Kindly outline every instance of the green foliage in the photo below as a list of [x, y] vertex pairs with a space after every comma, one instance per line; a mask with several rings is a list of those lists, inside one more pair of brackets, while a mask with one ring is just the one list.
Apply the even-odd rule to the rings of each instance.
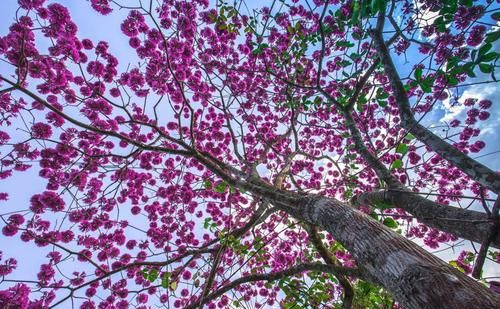
[[381, 88], [377, 88], [376, 93], [375, 99], [380, 107], [386, 107], [387, 105], [387, 100], [389, 97], [390, 96], [388, 92], [386, 92]]
[[460, 272], [465, 273], [465, 269], [464, 269], [463, 265], [467, 265], [470, 266], [474, 263], [475, 257], [474, 253], [470, 252], [467, 252], [466, 256], [463, 259], [459, 264], [458, 260], [453, 260], [449, 261], [449, 264], [453, 267], [460, 271]]
[[408, 146], [406, 144], [402, 143], [400, 143], [396, 148], [396, 152], [404, 155], [405, 154], [408, 152]]
[[234, 236], [229, 234], [226, 237], [224, 231], [219, 232], [220, 241], [221, 245], [222, 245], [226, 246], [230, 248], [237, 254], [241, 256], [245, 256], [248, 252], [248, 248], [240, 242], [240, 239], [235, 237]]
[[414, 76], [416, 81], [419, 82], [423, 79], [422, 78], [423, 68], [422, 67], [418, 67], [415, 69]]
[[143, 278], [147, 280], [148, 278], [149, 270], [145, 268], [146, 269], [141, 270], [141, 275], [142, 273]]
[[390, 295], [383, 289], [377, 286], [364, 281], [358, 281], [353, 285], [354, 293], [354, 297], [353, 308], [368, 308], [372, 309], [379, 308], [381, 309], [392, 308], [394, 301]]
[[212, 188], [212, 182], [208, 179], [207, 179], [203, 181], [203, 185], [204, 189], [207, 189], [208, 190]]
[[[239, 33], [238, 27], [233, 24], [230, 19], [235, 16], [239, 14], [237, 10], [233, 6], [224, 5], [220, 7], [218, 14], [214, 14], [210, 13], [208, 17], [212, 23], [215, 23], [217, 29], [222, 31], [224, 30], [230, 33]], [[245, 33], [248, 29], [248, 26], [245, 30]]]
[[394, 206], [392, 204], [383, 202], [379, 202], [373, 205], [373, 206], [378, 209], [383, 210], [387, 209], [394, 208]]
[[[153, 284], [158, 278], [159, 276], [159, 270], [155, 268], [147, 269], [149, 268], [145, 268], [141, 270], [142, 277]], [[170, 288], [174, 292], [177, 288], [177, 282], [175, 281], [170, 281], [171, 273], [166, 272], [165, 271], [161, 277], [161, 281], [160, 285], [165, 289]]]
[[343, 47], [350, 48], [355, 46], [355, 44], [349, 41], [337, 41], [336, 44], [337, 47]]
[[228, 187], [227, 183], [222, 181], [222, 182], [219, 183], [214, 187], [214, 191], [218, 193], [223, 193], [225, 192], [227, 187]]
[[167, 272], [165, 272], [162, 277], [161, 284], [162, 287], [166, 289], [167, 288], [169, 287], [170, 283], [170, 276], [171, 274]]
[[487, 34], [486, 33], [485, 42], [488, 43], [492, 43], [496, 41], [500, 38], [500, 30], [496, 30], [496, 31], [491, 32]]
[[214, 223], [210, 217], [206, 217], [204, 221], [204, 229], [207, 229], [211, 231], [212, 233], [216, 231], [217, 229], [217, 224], [215, 222]]
[[158, 270], [153, 268], [149, 273], [147, 280], [150, 282], [154, 282], [158, 277]]
[[498, 259], [500, 255], [500, 251], [493, 250], [489, 250], [488, 253], [488, 254], [492, 260], [497, 261], [498, 261]]
[[388, 0], [359, 0], [352, 2], [352, 13], [350, 23], [352, 25], [358, 24], [362, 20], [368, 18], [374, 17], [378, 12], [385, 12], [387, 6]]
[[448, 27], [454, 20], [454, 16], [457, 11], [459, 4], [464, 6], [469, 7], [473, 6], [473, 0], [443, 0], [437, 3], [441, 4], [434, 7], [434, 12], [439, 11], [438, 15], [439, 17], [435, 19], [433, 25], [436, 26], [439, 32], [445, 32]]
[[260, 43], [262, 44], [258, 44], [256, 49], [255, 49], [251, 52], [255, 55], [259, 55], [263, 53], [264, 49], [268, 48], [269, 46], [269, 45], [265, 43]]
[[279, 280], [278, 285], [284, 293], [286, 297], [285, 298], [283, 308], [321, 308], [323, 305], [331, 300], [331, 296], [329, 291], [329, 287], [326, 283], [327, 281], [332, 282], [337, 282], [336, 278], [330, 274], [324, 274], [316, 272], [309, 272], [306, 280], [287, 277]]
[[388, 217], [384, 219], [383, 224], [388, 227], [392, 229], [395, 229], [399, 227], [399, 223], [392, 218]]
[[463, 70], [471, 77], [475, 77], [473, 71], [477, 66], [481, 72], [487, 74], [491, 74], [492, 79], [496, 81], [496, 78], [494, 74], [497, 61], [500, 59], [500, 53], [493, 50], [493, 45], [496, 41], [500, 39], [500, 30], [497, 30], [486, 34], [483, 44], [477, 49], [472, 50], [471, 55], [471, 61], [466, 63], [462, 65]]
[[404, 167], [403, 166], [403, 161], [399, 159], [397, 159], [393, 161], [390, 168], [392, 169], [396, 169]]
[[412, 83], [412, 86], [420, 86], [420, 87], [424, 93], [431, 93], [432, 91], [432, 87], [435, 81], [435, 78], [432, 76], [422, 77], [420, 74], [419, 79]]
[[405, 139], [409, 141], [416, 139], [415, 138], [415, 136], [413, 135], [414, 134], [408, 133], [405, 135]]

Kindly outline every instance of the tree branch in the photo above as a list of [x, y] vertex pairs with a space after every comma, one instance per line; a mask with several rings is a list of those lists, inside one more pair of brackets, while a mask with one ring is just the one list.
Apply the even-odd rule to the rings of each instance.
[[[317, 227], [310, 225], [305, 227], [308, 232], [310, 240], [326, 264], [335, 266], [340, 267], [341, 265], [337, 258], [325, 247], [319, 236]], [[344, 309], [348, 309], [352, 308], [354, 296], [354, 291], [352, 286], [346, 275], [335, 274], [338, 280], [344, 291], [343, 306]]]
[[361, 277], [361, 274], [357, 268], [350, 268], [340, 267], [318, 263], [304, 263], [279, 272], [263, 274], [257, 274], [245, 276], [235, 280], [227, 284], [223, 287], [201, 299], [185, 307], [185, 309], [194, 309], [216, 298], [221, 296], [225, 293], [238, 286], [245, 283], [257, 281], [274, 281], [282, 278], [292, 276], [307, 271], [315, 271], [334, 274], [342, 274], [348, 276]]
[[374, 41], [375, 46], [390, 82], [398, 106], [401, 119], [401, 126], [410, 132], [418, 139], [453, 165], [461, 170], [474, 180], [496, 193], [500, 193], [500, 175], [484, 165], [466, 155], [436, 135], [416, 121], [410, 106], [408, 97], [396, 68], [393, 62], [389, 51], [385, 43], [381, 32], [372, 30], [370, 34]]

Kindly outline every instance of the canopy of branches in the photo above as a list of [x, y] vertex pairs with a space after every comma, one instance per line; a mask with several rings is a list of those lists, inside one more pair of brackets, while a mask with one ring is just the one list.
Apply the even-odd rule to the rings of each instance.
[[[266, 1], [104, 0], [77, 1], [5, 0], [0, 31], [0, 296], [0, 308], [426, 308], [498, 308], [497, 282], [500, 242], [498, 148], [488, 148], [484, 140], [498, 141], [498, 109], [495, 105], [500, 11], [498, 1], [435, 0], [270, 0]], [[443, 261], [430, 252], [435, 249], [446, 250]]]

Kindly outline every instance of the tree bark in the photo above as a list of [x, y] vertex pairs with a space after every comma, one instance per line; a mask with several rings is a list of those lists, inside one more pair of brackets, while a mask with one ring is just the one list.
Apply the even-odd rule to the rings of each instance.
[[[500, 297], [487, 289], [486, 287], [460, 272], [414, 243], [346, 204], [331, 198], [312, 194], [299, 194], [274, 188], [260, 179], [236, 179], [229, 176], [217, 168], [212, 170], [232, 185], [236, 186], [258, 195], [279, 209], [299, 220], [309, 224], [318, 226], [327, 231], [349, 251], [356, 260], [365, 277], [370, 281], [379, 283], [391, 293], [395, 299], [408, 309], [445, 308], [463, 309], [476, 308], [500, 308]], [[204, 158], [199, 158], [210, 170], [213, 164]]]
[[[351, 133], [357, 152], [361, 155], [366, 162], [387, 185], [395, 191], [384, 191], [386, 195], [382, 195], [378, 192], [368, 193], [361, 194], [353, 199], [354, 204], [375, 204], [378, 202], [387, 202], [410, 213], [420, 221], [429, 226], [465, 239], [475, 241], [481, 244], [488, 236], [493, 222], [486, 214], [474, 211], [466, 210], [455, 207], [442, 205], [412, 192], [395, 178], [385, 166], [373, 154], [369, 152], [364, 143], [361, 134], [357, 128], [351, 112], [344, 112], [345, 124]], [[500, 247], [500, 236], [493, 241], [493, 246]]]
[[405, 308], [413, 309], [432, 308], [452, 308], [456, 309], [467, 308], [500, 308], [500, 296], [492, 293], [484, 286], [461, 273], [409, 240], [387, 228], [378, 222], [345, 204], [333, 199], [315, 195], [297, 196], [290, 194], [290, 198], [270, 201], [279, 208], [298, 219], [314, 225], [318, 225], [327, 231], [348, 250], [352, 253], [361, 269], [387, 289]]
[[[406, 210], [416, 217], [421, 222], [427, 225], [452, 234], [458, 237], [481, 243], [486, 239], [490, 237], [490, 232], [495, 223], [487, 214], [455, 207], [442, 205], [427, 199], [415, 193], [407, 191], [389, 189], [384, 191], [370, 192], [360, 194], [354, 197], [351, 201], [354, 205], [374, 205], [378, 203], [387, 203]], [[500, 235], [496, 235], [493, 239], [491, 245], [500, 249]]]

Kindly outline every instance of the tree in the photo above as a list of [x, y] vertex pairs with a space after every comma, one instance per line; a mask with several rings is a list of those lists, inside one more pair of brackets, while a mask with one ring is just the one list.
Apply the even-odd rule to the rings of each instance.
[[[500, 192], [500, 175], [471, 157], [485, 147], [478, 124], [488, 119], [492, 103], [485, 98], [458, 99], [468, 85], [495, 82], [497, 30], [490, 29], [499, 19], [499, 9], [490, 0], [478, 5], [472, 1], [273, 1], [270, 7], [254, 9], [244, 2], [210, 4], [206, 1], [126, 1], [91, 0], [89, 4], [109, 28], [119, 26], [128, 43], [126, 48], [81, 35], [68, 7], [42, 0], [20, 0], [14, 23], [0, 40], [1, 71], [0, 112], [1, 178], [8, 182], [14, 173], [33, 172], [45, 182], [45, 188], [31, 197], [29, 203], [1, 216], [4, 236], [50, 249], [35, 278], [16, 278], [17, 260], [9, 257], [1, 265], [3, 307], [36, 308], [78, 306], [82, 308], [118, 308], [172, 305], [177, 308], [269, 306], [294, 307], [497, 308], [500, 298], [479, 280], [485, 259], [500, 256], [489, 247], [500, 248], [498, 200], [491, 198]], [[456, 260], [446, 263], [407, 238], [420, 238], [429, 249], [461, 239], [482, 243], [477, 253], [463, 251]], [[423, 116], [449, 104], [468, 110], [464, 125], [456, 118], [432, 128]], [[474, 80], [479, 73], [489, 75], [485, 81]], [[10, 191], [0, 195], [7, 205]], [[410, 56], [404, 65], [396, 63], [406, 55]], [[461, 207], [467, 199], [474, 207]], [[120, 25], [111, 25], [120, 16]]]

